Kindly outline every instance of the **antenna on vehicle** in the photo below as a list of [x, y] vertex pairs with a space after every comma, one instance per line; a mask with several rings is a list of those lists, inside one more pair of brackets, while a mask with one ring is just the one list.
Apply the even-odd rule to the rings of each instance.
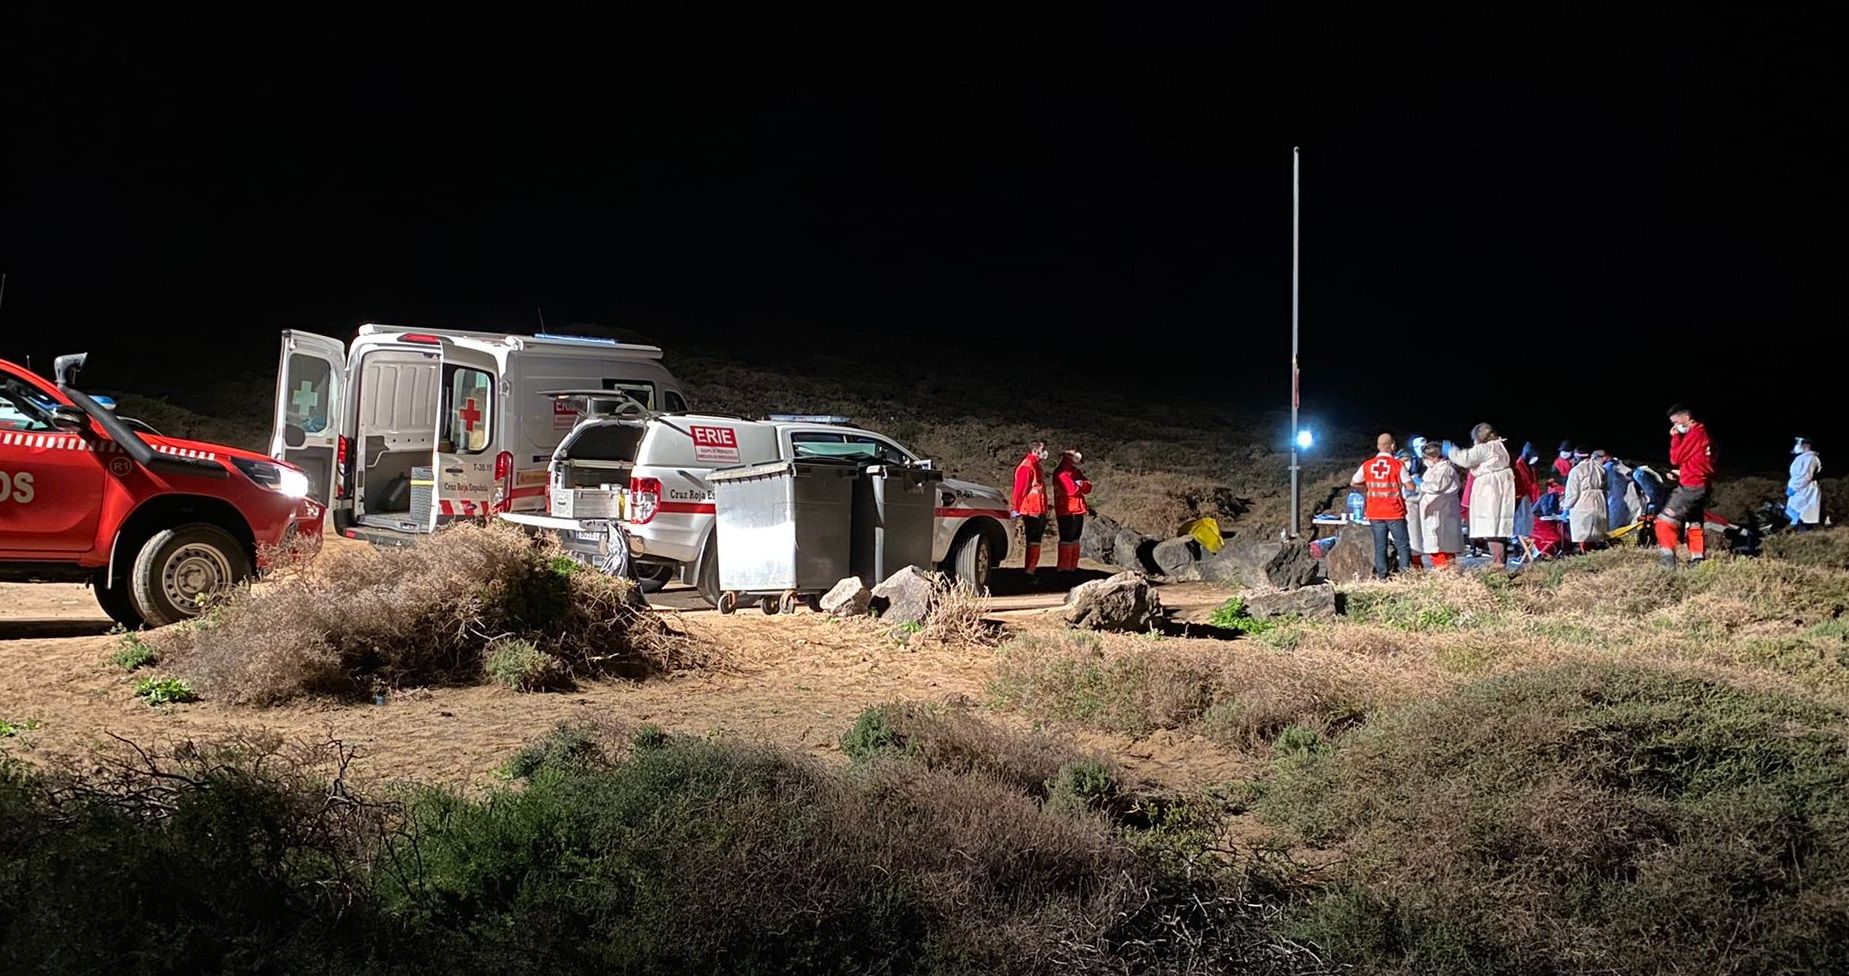
[[[7, 274], [0, 271], [0, 310], [3, 310], [5, 290], [7, 278]], [[28, 366], [29, 369], [29, 361]]]
[[540, 328], [540, 332], [544, 333], [546, 328], [543, 315], [543, 307], [536, 306], [536, 311], [538, 314]]

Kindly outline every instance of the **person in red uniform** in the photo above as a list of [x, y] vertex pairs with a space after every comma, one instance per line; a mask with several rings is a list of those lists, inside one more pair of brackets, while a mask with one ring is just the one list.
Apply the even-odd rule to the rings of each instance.
[[1655, 518], [1654, 529], [1665, 566], [1673, 568], [1677, 565], [1677, 551], [1680, 534], [1685, 527], [1691, 566], [1705, 559], [1704, 516], [1710, 496], [1714, 469], [1710, 439], [1704, 425], [1693, 418], [1689, 408], [1678, 405], [1670, 408], [1670, 462], [1677, 471], [1678, 484]]
[[1377, 438], [1377, 454], [1359, 467], [1350, 484], [1365, 488], [1364, 518], [1370, 523], [1374, 546], [1374, 575], [1377, 580], [1388, 577], [1387, 547], [1390, 539], [1397, 551], [1401, 568], [1412, 568], [1412, 553], [1406, 521], [1407, 515], [1406, 495], [1413, 487], [1411, 478], [1403, 463], [1393, 456], [1397, 444], [1392, 435], [1384, 433]]
[[1087, 513], [1085, 497], [1092, 489], [1092, 484], [1077, 466], [1084, 459], [1080, 450], [1066, 449], [1054, 474], [1053, 489], [1059, 536], [1058, 569], [1061, 573], [1071, 573], [1078, 569], [1084, 518]]
[[1048, 502], [1045, 477], [1042, 465], [1049, 453], [1044, 441], [1033, 441], [1015, 470], [1011, 504], [1011, 514], [1022, 521], [1025, 537], [1024, 556], [1025, 573], [1030, 584], [1035, 580], [1040, 558], [1041, 545], [1047, 524]]

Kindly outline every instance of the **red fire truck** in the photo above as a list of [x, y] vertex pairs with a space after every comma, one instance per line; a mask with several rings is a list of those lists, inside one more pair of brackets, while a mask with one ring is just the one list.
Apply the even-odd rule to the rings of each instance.
[[123, 419], [73, 385], [84, 354], [58, 357], [54, 384], [13, 363], [0, 360], [0, 582], [87, 582], [108, 616], [129, 627], [166, 625], [197, 615], [207, 597], [252, 575], [261, 568], [267, 551], [293, 541], [310, 549], [319, 545], [325, 508], [308, 496], [309, 480], [298, 467], [250, 451], [160, 436]]

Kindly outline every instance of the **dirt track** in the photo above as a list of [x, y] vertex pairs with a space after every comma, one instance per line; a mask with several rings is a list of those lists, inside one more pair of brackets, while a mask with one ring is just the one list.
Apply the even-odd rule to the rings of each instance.
[[[133, 697], [130, 678], [105, 660], [118, 641], [84, 586], [0, 584], [0, 720], [41, 722], [40, 728], [0, 742], [0, 750], [34, 761], [81, 756], [113, 734], [138, 742], [269, 730], [288, 738], [321, 739], [331, 735], [361, 748], [360, 776], [463, 782], [481, 780], [512, 752], [559, 721], [595, 714], [697, 734], [735, 734], [827, 756], [838, 755], [837, 739], [865, 705], [888, 700], [938, 700], [958, 694], [980, 702], [992, 664], [993, 649], [975, 646], [910, 648], [872, 638], [862, 629], [807, 612], [771, 618], [750, 610], [726, 618], [705, 609], [689, 591], [670, 589], [656, 600], [662, 611], [692, 635], [721, 645], [736, 663], [730, 671], [638, 683], [596, 682], [562, 694], [523, 694], [492, 687], [412, 689], [390, 696], [381, 704], [316, 701], [258, 710], [206, 702], [153, 709]], [[1237, 760], [1200, 739], [1163, 734], [1142, 740], [1079, 735], [1082, 744], [1117, 755], [1137, 773], [1176, 785], [1202, 785], [1236, 774]], [[1013, 628], [1055, 626], [1060, 593], [997, 596], [991, 617]], [[1203, 584], [1164, 588], [1164, 601], [1185, 617], [1200, 617], [1226, 594]]]

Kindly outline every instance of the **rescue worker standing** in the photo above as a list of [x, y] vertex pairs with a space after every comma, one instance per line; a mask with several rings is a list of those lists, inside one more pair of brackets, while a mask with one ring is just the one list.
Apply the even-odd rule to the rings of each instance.
[[1434, 568], [1439, 570], [1459, 568], [1457, 560], [1464, 547], [1463, 524], [1460, 505], [1461, 479], [1456, 468], [1445, 456], [1441, 444], [1427, 441], [1421, 448], [1426, 467], [1418, 485], [1418, 509], [1414, 516], [1423, 523], [1421, 536], [1423, 549], [1431, 558]]
[[1057, 568], [1060, 573], [1072, 573], [1078, 569], [1084, 520], [1088, 510], [1085, 497], [1092, 489], [1092, 484], [1077, 466], [1083, 459], [1082, 453], [1074, 448], [1062, 452], [1062, 458], [1054, 473], [1053, 491], [1059, 538], [1058, 561]]
[[1694, 419], [1688, 407], [1677, 405], [1670, 409], [1670, 464], [1678, 470], [1677, 483], [1655, 520], [1655, 532], [1665, 567], [1674, 568], [1677, 564], [1677, 549], [1681, 531], [1686, 527], [1690, 564], [1700, 563], [1705, 557], [1705, 537], [1703, 521], [1710, 494], [1713, 465], [1710, 439], [1704, 425]]
[[1045, 441], [1033, 441], [1015, 471], [1011, 503], [1011, 514], [1022, 521], [1025, 539], [1024, 552], [1025, 575], [1030, 583], [1035, 581], [1049, 508], [1044, 471], [1041, 464], [1049, 456]]
[[1448, 455], [1453, 464], [1470, 472], [1474, 477], [1469, 484], [1468, 519], [1470, 538], [1485, 542], [1497, 569], [1506, 569], [1507, 541], [1514, 533], [1515, 481], [1510, 455], [1504, 441], [1489, 423], [1480, 423], [1472, 429], [1472, 446], [1466, 449], [1453, 448]]
[[1567, 479], [1562, 503], [1569, 512], [1569, 527], [1571, 539], [1583, 554], [1591, 546], [1604, 541], [1608, 528], [1608, 512], [1603, 451], [1586, 452], [1582, 450], [1574, 455], [1586, 457], [1572, 468]]
[[1374, 547], [1374, 579], [1385, 579], [1388, 575], [1387, 551], [1389, 538], [1397, 551], [1402, 569], [1410, 569], [1413, 564], [1407, 524], [1406, 495], [1412, 491], [1412, 480], [1404, 464], [1394, 456], [1395, 441], [1391, 434], [1382, 433], [1377, 439], [1377, 454], [1358, 468], [1350, 485], [1365, 487], [1365, 505], [1363, 516], [1370, 524]]
[[1821, 470], [1821, 461], [1808, 439], [1798, 438], [1792, 452], [1795, 456], [1790, 469], [1786, 493], [1787, 497], [1786, 514], [1795, 530], [1803, 531], [1818, 524], [1821, 519], [1821, 491], [1816, 479]]

